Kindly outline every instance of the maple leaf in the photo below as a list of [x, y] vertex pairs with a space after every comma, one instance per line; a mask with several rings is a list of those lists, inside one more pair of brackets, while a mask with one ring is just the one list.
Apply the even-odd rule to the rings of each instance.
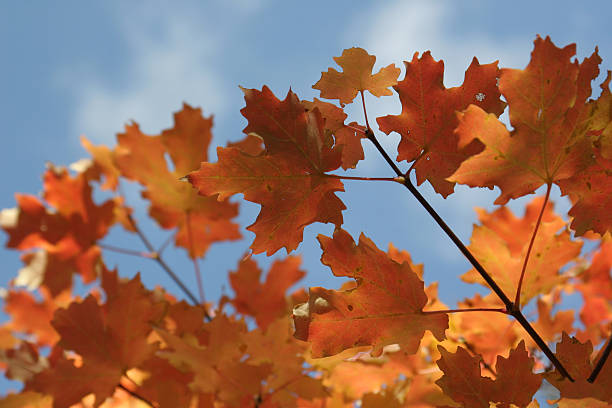
[[466, 160], [448, 180], [466, 185], [492, 188], [497, 185], [501, 190], [500, 196], [495, 200], [495, 204], [504, 204], [509, 200], [531, 193], [544, 184], [552, 184], [568, 178], [586, 168], [592, 162], [592, 149], [588, 136], [588, 122], [592, 120], [592, 110], [586, 102], [591, 93], [590, 82], [597, 76], [600, 59], [596, 51], [581, 64], [570, 60], [575, 53], [575, 45], [569, 45], [561, 49], [556, 47], [548, 37], [544, 40], [538, 37], [535, 41], [531, 60], [525, 70], [502, 69], [499, 84], [500, 90], [508, 102], [510, 121], [514, 129], [511, 133], [496, 117], [473, 105], [458, 115], [459, 124], [456, 130], [459, 136], [459, 147], [467, 146], [477, 139], [485, 145], [485, 149], [480, 153]]
[[372, 355], [380, 354], [385, 345], [397, 343], [408, 353], [415, 353], [426, 329], [430, 331], [440, 340], [445, 339], [444, 331], [449, 326], [446, 314], [426, 314], [422, 309], [427, 303], [427, 296], [423, 290], [424, 284], [406, 262], [399, 264], [391, 259], [370, 240], [362, 234], [358, 246], [347, 232], [337, 228], [332, 238], [319, 235], [318, 239], [323, 250], [322, 262], [330, 267], [335, 276], [353, 278], [357, 283], [355, 288], [342, 292], [320, 288], [310, 288], [309, 302], [294, 309], [295, 337], [311, 343], [313, 358], [332, 355], [350, 347], [372, 345]]
[[601, 133], [598, 141], [601, 148], [602, 157], [612, 160], [612, 96], [609, 85], [612, 79], [612, 71], [609, 70], [606, 78], [601, 85], [602, 92], [599, 98], [593, 103], [594, 107], [593, 120], [590, 127], [598, 133]]
[[250, 123], [243, 131], [248, 134], [255, 133], [265, 141], [266, 153], [252, 156], [234, 147], [217, 149], [218, 163], [202, 162], [200, 169], [188, 175], [188, 180], [204, 195], [211, 196], [217, 193], [219, 201], [237, 193], [243, 193], [246, 200], [261, 204], [262, 208], [255, 222], [247, 228], [257, 235], [251, 247], [254, 253], [266, 252], [269, 256], [284, 246], [288, 252], [296, 248], [302, 240], [304, 227], [314, 222], [333, 223], [338, 226], [342, 224], [342, 211], [346, 208], [334, 193], [343, 190], [343, 183], [338, 179], [324, 173], [336, 169], [341, 165], [341, 151], [331, 146], [332, 140], [325, 136], [321, 116], [317, 109], [307, 113], [295, 94], [290, 91], [284, 101], [280, 101], [265, 87], [261, 90], [244, 90], [246, 105], [241, 111]]
[[53, 346], [59, 338], [57, 333], [50, 323], [54, 313], [58, 307], [66, 307], [71, 300], [71, 295], [66, 291], [52, 299], [48, 290], [41, 289], [43, 300], [38, 302], [34, 296], [27, 292], [10, 290], [4, 300], [4, 311], [12, 318], [8, 325], [13, 330], [23, 333], [34, 334], [36, 341], [40, 345]]
[[328, 99], [339, 99], [340, 104], [347, 104], [352, 102], [359, 92], [368, 91], [378, 97], [385, 95], [392, 95], [392, 93], [388, 88], [396, 84], [400, 69], [391, 64], [383, 68], [377, 74], [372, 74], [372, 70], [376, 60], [375, 56], [369, 54], [361, 48], [354, 47], [349, 49], [345, 49], [340, 57], [334, 57], [334, 61], [343, 68], [343, 72], [338, 72], [333, 68], [329, 68], [327, 72], [322, 72], [321, 79], [312, 87], [321, 91], [321, 97]]
[[[453, 323], [461, 337], [465, 340], [476, 353], [480, 354], [485, 362], [490, 365], [494, 365], [497, 357], [516, 344], [516, 342], [520, 337], [520, 333], [515, 320], [511, 320], [507, 315], [500, 313], [489, 312], [481, 313], [457, 314], [453, 315]], [[486, 297], [482, 297], [479, 293], [471, 298], [458, 303], [458, 308], [504, 308], [503, 304], [493, 293], [489, 293]]]
[[[469, 249], [493, 278], [507, 296], [512, 296], [516, 291], [529, 241], [525, 239], [519, 253], [516, 237], [529, 237], [534, 228], [535, 222], [533, 215], [537, 207], [542, 205], [542, 199], [537, 199], [528, 206], [523, 222], [508, 217], [505, 210], [498, 210], [489, 216], [482, 215], [488, 225], [495, 224], [494, 230], [486, 226], [474, 226]], [[532, 250], [534, 254], [529, 259], [521, 292], [521, 303], [526, 304], [537, 295], [550, 292], [552, 288], [565, 282], [570, 276], [559, 274], [561, 268], [580, 254], [582, 243], [572, 240], [569, 231], [556, 232], [564, 225], [563, 220], [552, 212], [552, 205], [546, 218], [551, 221], [543, 221], [540, 226], [540, 233], [536, 236]], [[486, 284], [478, 272], [474, 268], [461, 277], [465, 282]], [[514, 231], [514, 237], [507, 234], [510, 230]], [[504, 239], [509, 237], [510, 243]], [[496, 231], [501, 231], [501, 237]], [[510, 249], [512, 245], [514, 254]]]
[[18, 394], [9, 394], [0, 399], [0, 405], [4, 408], [50, 408], [52, 403], [52, 398], [49, 396], [34, 392], [22, 392]]
[[401, 115], [388, 115], [377, 119], [381, 131], [388, 134], [394, 131], [401, 135], [397, 160], [415, 161], [413, 165], [419, 186], [427, 179], [439, 194], [445, 197], [454, 192], [454, 183], [445, 180], [456, 171], [464, 160], [482, 150], [482, 146], [479, 142], [467, 143], [458, 147], [458, 137], [454, 132], [457, 122], [456, 111], [465, 109], [469, 104], [474, 104], [498, 117], [503, 112], [505, 105], [500, 99], [500, 94], [496, 83], [499, 73], [497, 62], [481, 65], [475, 57], [466, 72], [463, 86], [446, 89], [443, 84], [444, 61], [434, 61], [429, 50], [420, 57], [415, 53], [411, 62], [405, 62], [406, 70], [405, 78], [394, 87], [399, 95], [402, 106]]
[[154, 353], [157, 348], [155, 344], [148, 343], [147, 336], [152, 331], [151, 323], [160, 319], [163, 313], [163, 302], [153, 302], [149, 293], [142, 285], [138, 275], [128, 282], [119, 282], [116, 272], [103, 271], [102, 284], [108, 298], [102, 307], [91, 294], [81, 302], [74, 302], [66, 309], [57, 310], [51, 323], [60, 336], [59, 345], [65, 349], [74, 351], [81, 355], [84, 361], [94, 364], [102, 362], [114, 364], [120, 372], [139, 365]]
[[[324, 129], [335, 137], [335, 145], [342, 147], [342, 169], [355, 168], [358, 162], [364, 159], [364, 154], [361, 139], [366, 138], [365, 131], [366, 129], [355, 122], [350, 123], [347, 127], [344, 122], [348, 115], [340, 108], [332, 104], [321, 101], [315, 98], [313, 102], [305, 101], [301, 103], [309, 110], [318, 109], [325, 121]], [[358, 137], [357, 130], [361, 131]]]
[[320, 379], [312, 378], [305, 367], [303, 354], [307, 345], [294, 340], [292, 335], [293, 329], [290, 321], [285, 317], [272, 321], [265, 329], [258, 328], [245, 334], [244, 338], [250, 364], [271, 364], [271, 372], [264, 384], [261, 395], [262, 405], [267, 407], [266, 403], [281, 407], [295, 406], [296, 396], [310, 400], [323, 397], [327, 394]]
[[90, 178], [99, 180], [101, 175], [104, 175], [105, 179], [104, 183], [100, 184], [103, 190], [109, 189], [115, 191], [119, 183], [119, 178], [121, 174], [114, 162], [115, 158], [115, 152], [106, 146], [102, 145], [94, 146], [85, 136], [81, 136], [81, 143], [86, 150], [92, 155], [93, 161], [91, 168], [85, 171], [90, 173]]
[[582, 343], [573, 337], [569, 337], [566, 333], [563, 333], [561, 342], [556, 345], [555, 355], [567, 370], [574, 380], [573, 382], [559, 375], [557, 371], [545, 374], [546, 380], [560, 390], [562, 398], [578, 399], [582, 398], [591, 397], [605, 402], [612, 403], [612, 365], [605, 364], [594, 381], [592, 383], [586, 380], [593, 371], [593, 365], [591, 362], [591, 354], [593, 350], [591, 342]]
[[84, 363], [80, 366], [76, 366], [72, 360], [61, 357], [54, 362], [50, 368], [37, 374], [26, 385], [26, 389], [53, 396], [53, 408], [61, 408], [68, 407], [79, 402], [87, 395], [95, 394], [94, 408], [100, 406], [106, 398], [111, 396], [119, 382], [122, 372], [116, 365], [108, 361], [94, 364]]
[[534, 362], [525, 349], [525, 345], [522, 340], [515, 349], [511, 350], [508, 358], [498, 357], [497, 362], [497, 378], [493, 380], [481, 376], [480, 360], [478, 356], [472, 356], [463, 347], [458, 347], [456, 353], [450, 353], [440, 346], [438, 348], [442, 357], [437, 363], [440, 368], [444, 373], [443, 377], [436, 382], [444, 391], [448, 395], [456, 401], [470, 407], [475, 407], [489, 408], [489, 402], [496, 402], [498, 408], [509, 408], [511, 403], [522, 408], [531, 403], [533, 396], [540, 386], [542, 380], [541, 376], [532, 372]]
[[[185, 104], [182, 111], [177, 112], [174, 118], [175, 124], [172, 129], [164, 130], [161, 135], [149, 136], [142, 133], [137, 124], [127, 125], [124, 133], [117, 134], [118, 144], [115, 150], [115, 161], [123, 176], [141, 183], [145, 188], [141, 194], [151, 202], [149, 214], [165, 229], [178, 228], [175, 238], [176, 245], [186, 248], [191, 258], [202, 257], [211, 244], [218, 241], [239, 239], [238, 226], [230, 220], [237, 215], [237, 205], [214, 197], [202, 197], [195, 192], [189, 184], [179, 181], [186, 173], [197, 168], [201, 162], [207, 160], [207, 150], [211, 137], [212, 119], [202, 117], [201, 110]], [[174, 166], [173, 172], [169, 170], [165, 158], [166, 152], [170, 157]]]
[[192, 390], [204, 393], [213, 393], [220, 400], [234, 407], [247, 399], [251, 401], [260, 393], [261, 381], [271, 373], [271, 364], [251, 364], [247, 361], [241, 361], [245, 347], [244, 335], [246, 331], [245, 325], [241, 322], [230, 321], [225, 315], [218, 315], [210, 322], [205, 324], [204, 329], [208, 334], [206, 344], [201, 344], [194, 335], [187, 334], [181, 337], [159, 328], [155, 329], [156, 333], [163, 339], [167, 347], [158, 352], [159, 356], [167, 360], [173, 365], [183, 371], [187, 370], [194, 373], [193, 381], [189, 384]]
[[[44, 186], [43, 196], [51, 208], [47, 208], [40, 200], [33, 196], [16, 194], [17, 206], [10, 217], [3, 216], [4, 220], [2, 226], [9, 236], [7, 247], [23, 250], [41, 248], [40, 252], [24, 255], [23, 259], [27, 266], [23, 270], [18, 279], [33, 289], [42, 283], [48, 288], [54, 297], [71, 286], [72, 272], [78, 272], [86, 284], [90, 282], [97, 276], [96, 268], [101, 263], [100, 256], [101, 252], [96, 242], [107, 234], [110, 227], [116, 220], [115, 213], [116, 201], [108, 200], [99, 206], [93, 202], [91, 185], [82, 173], [72, 177], [65, 168], [50, 166], [43, 176]], [[8, 210], [2, 212], [6, 215]]]
[[261, 271], [254, 260], [250, 258], [242, 258], [238, 270], [229, 274], [230, 283], [237, 295], [231, 302], [238, 313], [247, 314], [255, 318], [258, 326], [264, 331], [275, 319], [287, 314], [287, 302], [285, 296], [286, 290], [304, 276], [305, 272], [299, 269], [301, 257], [290, 257], [275, 261], [267, 274], [265, 283], [260, 283]]

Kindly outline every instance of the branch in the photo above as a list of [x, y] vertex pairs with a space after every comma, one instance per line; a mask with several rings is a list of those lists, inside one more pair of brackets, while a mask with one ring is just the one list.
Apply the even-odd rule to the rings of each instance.
[[601, 356], [591, 374], [586, 381], [592, 383], [594, 382], [609, 356], [612, 351], [612, 332], [606, 344], [606, 346]]
[[391, 167], [399, 178], [402, 178], [403, 184], [413, 195], [442, 229], [461, 252], [478, 272], [504, 304], [509, 314], [511, 314], [527, 332], [538, 346], [555, 366], [561, 375], [573, 382], [573, 379], [545, 342], [522, 314], [520, 310], [505, 294], [489, 274], [451, 229], [415, 187], [409, 179], [408, 174], [404, 175], [377, 140], [372, 130], [368, 128], [366, 135], [375, 146], [379, 152]]
[[157, 408], [158, 406], [159, 405], [155, 404], [144, 397], [133, 391], [121, 384], [119, 384], [118, 387], [119, 388], [127, 393], [133, 397], [138, 399], [142, 401], [150, 406], [154, 408]]
[[[136, 223], [132, 215], [128, 214], [127, 216], [128, 220], [145, 246], [152, 254], [152, 259], [156, 261], [162, 268], [174, 281], [179, 287], [186, 295], [195, 305], [199, 305], [200, 303], [190, 290], [186, 287], [180, 279], [172, 270], [161, 257], [159, 253], [155, 252], [154, 248], [150, 242]], [[208, 315], [206, 311], [206, 315]]]

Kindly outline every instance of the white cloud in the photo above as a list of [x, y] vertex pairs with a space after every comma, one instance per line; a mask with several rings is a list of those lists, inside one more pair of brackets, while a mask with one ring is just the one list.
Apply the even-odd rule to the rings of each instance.
[[172, 125], [172, 113], [180, 109], [184, 101], [193, 105], [205, 107], [205, 114], [222, 112], [227, 106], [222, 75], [211, 63], [217, 59], [222, 45], [217, 36], [207, 30], [208, 25], [188, 9], [178, 10], [174, 4], [172, 13], [158, 12], [147, 14], [146, 10], [157, 9], [153, 7], [139, 7], [137, 13], [128, 13], [124, 10], [117, 17], [120, 34], [125, 45], [127, 60], [118, 62], [121, 72], [125, 72], [125, 76], [109, 79], [86, 73], [69, 80], [75, 85], [74, 94], [76, 105], [73, 120], [74, 133], [81, 133], [98, 143], [112, 144], [116, 133], [123, 130], [123, 124], [130, 120], [138, 121], [145, 132], [156, 133]]

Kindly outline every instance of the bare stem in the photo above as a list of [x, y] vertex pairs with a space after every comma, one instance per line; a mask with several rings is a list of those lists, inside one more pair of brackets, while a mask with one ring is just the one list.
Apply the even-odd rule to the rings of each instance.
[[155, 404], [144, 397], [133, 391], [121, 384], [119, 384], [118, 387], [119, 388], [127, 393], [133, 397], [138, 399], [142, 401], [150, 406], [154, 408], [157, 408], [158, 406], [159, 405]]
[[204, 293], [201, 274], [197, 260], [194, 254], [194, 244], [191, 223], [190, 213], [186, 211], [186, 226], [187, 230], [189, 251], [189, 255], [192, 260], [194, 268], [194, 272], [196, 277], [198, 288], [199, 295], [201, 304], [204, 304]]
[[362, 134], [365, 134], [365, 131], [363, 129], [359, 128], [349, 125], [344, 125], [344, 126], [349, 128], [355, 131], [356, 132], [358, 132]]
[[499, 286], [474, 256], [433, 208], [429, 203], [420, 193], [412, 183], [409, 178], [405, 176], [379, 143], [371, 129], [366, 130], [367, 137], [371, 141], [399, 178], [403, 179], [403, 184], [414, 196], [472, 265], [505, 305], [508, 314], [512, 315], [527, 332], [534, 341], [554, 365], [561, 375], [573, 382], [573, 379], [545, 342], [522, 314], [519, 308], [510, 300]]
[[162, 258], [160, 254], [154, 251], [154, 248], [150, 242], [146, 237], [135, 221], [132, 215], [128, 213], [128, 220], [147, 249], [154, 255], [152, 259], [156, 261], [162, 268], [173, 280], [185, 294], [194, 304], [198, 305], [200, 303], [190, 290], [186, 287], [180, 279], [172, 270], [166, 263]]
[[126, 249], [110, 245], [103, 243], [97, 243], [98, 246], [103, 249], [119, 253], [135, 256], [151, 259], [155, 257], [154, 253]]
[[586, 381], [592, 383], [594, 382], [609, 356], [612, 351], [612, 332], [607, 342], [606, 346], [603, 352], [591, 374]]
[[539, 227], [541, 223], [542, 218], [549, 199], [552, 185], [551, 183], [548, 183], [545, 198], [541, 210], [537, 219], [533, 233], [527, 250], [521, 272], [517, 288], [516, 295], [514, 303], [517, 308], [520, 308], [521, 300], [521, 293], [522, 285], [526, 269], [528, 262]]
[[470, 312], [499, 312], [504, 314], [508, 314], [507, 310], [503, 308], [475, 308], [471, 309], [452, 309], [444, 310], [426, 311], [420, 312], [423, 314], [447, 314], [451, 313]]
[[161, 254], [172, 241], [175, 236], [175, 233], [170, 234], [168, 237], [164, 242], [159, 248], [156, 252], [159, 254]]
[[345, 180], [351, 180], [372, 181], [393, 181], [397, 182], [397, 178], [383, 177], [363, 177], [347, 176], [331, 174], [324, 174], [324, 176], [332, 178], [335, 178]]

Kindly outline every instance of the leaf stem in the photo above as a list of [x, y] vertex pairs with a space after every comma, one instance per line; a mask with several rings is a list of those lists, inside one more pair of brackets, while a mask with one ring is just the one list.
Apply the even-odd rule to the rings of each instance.
[[519, 280], [517, 288], [516, 295], [514, 303], [517, 308], [520, 308], [521, 300], [521, 291], [522, 285], [528, 262], [539, 227], [550, 196], [551, 191], [552, 183], [548, 183], [545, 198], [541, 210], [537, 219], [533, 233], [526, 253]]
[[601, 370], [612, 351], [612, 332], [609, 338], [605, 348], [602, 354], [588, 379], [587, 380], [588, 382], [593, 383]]
[[186, 226], [188, 238], [189, 255], [192, 260], [194, 268], [194, 272], [196, 277], [198, 288], [199, 295], [201, 304], [204, 305], [204, 293], [202, 281], [201, 272], [195, 256], [193, 247], [194, 243], [193, 238], [191, 224], [190, 212], [188, 210], [186, 213]]
[[371, 132], [371, 129], [369, 125], [367, 113], [365, 103], [364, 93], [363, 90], [360, 90], [360, 92], [362, 104], [365, 120], [367, 129], [366, 132], [366, 136], [369, 129]]
[[510, 299], [506, 295], [489, 274], [451, 229], [421, 194], [412, 183], [409, 178], [404, 175], [377, 140], [372, 130], [368, 128], [366, 135], [397, 175], [398, 177], [403, 179], [403, 184], [413, 195], [468, 260], [504, 304], [508, 313], [515, 318], [554, 365], [561, 375], [573, 382], [573, 379], [545, 342], [539, 335]]
[[175, 233], [170, 234], [168, 237], [164, 242], [159, 248], [156, 252], [159, 254], [161, 254], [172, 241], [175, 236]]
[[154, 253], [134, 250], [126, 249], [103, 243], [97, 243], [98, 246], [103, 249], [119, 253], [135, 256], [151, 259], [155, 257]]
[[504, 314], [508, 314], [508, 311], [504, 308], [474, 308], [472, 309], [450, 309], [446, 310], [424, 311], [420, 312], [423, 314], [446, 314], [450, 313], [471, 312], [481, 312], [485, 311], [490, 312], [499, 312]]
[[323, 174], [327, 177], [340, 179], [345, 180], [351, 180], [372, 181], [396, 181], [397, 183], [397, 178], [383, 177], [363, 177], [347, 176], [331, 174]]

